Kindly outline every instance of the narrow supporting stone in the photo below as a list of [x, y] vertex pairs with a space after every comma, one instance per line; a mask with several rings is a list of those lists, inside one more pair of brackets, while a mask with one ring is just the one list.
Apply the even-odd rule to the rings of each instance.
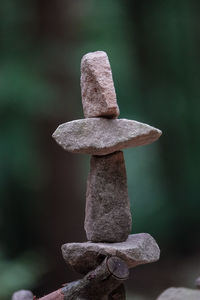
[[89, 119], [83, 119], [71, 121], [60, 125], [53, 134], [53, 137], [59, 145], [63, 147], [67, 151], [75, 153], [79, 153], [95, 155], [106, 155], [126, 148], [146, 145], [152, 143], [158, 139], [162, 133], [160, 130], [146, 124], [131, 120], [123, 119], [87, 118]]
[[64, 259], [68, 266], [74, 270], [79, 273], [84, 274], [96, 268], [103, 260], [107, 256], [116, 256], [124, 260], [127, 264], [130, 269], [138, 265], [155, 262], [159, 259], [160, 253], [159, 247], [153, 237], [147, 233], [141, 233], [139, 234], [135, 234], [129, 235], [128, 239], [124, 242], [118, 243], [95, 243], [91, 242], [79, 243], [67, 243], [62, 246], [62, 254]]
[[116, 99], [116, 95], [114, 86], [110, 64], [106, 53], [102, 51], [97, 51], [95, 52], [89, 53], [83, 56], [81, 63], [81, 86], [82, 100], [84, 115], [86, 118], [91, 117], [103, 117], [116, 118], [119, 114], [119, 110]]
[[196, 290], [194, 290], [186, 288], [170, 288], [166, 290], [156, 299], [159, 300], [199, 300], [200, 298], [200, 291]]
[[33, 295], [31, 291], [27, 290], [20, 290], [16, 292], [12, 295], [12, 300], [33, 300]]
[[85, 221], [85, 228], [88, 240], [95, 242], [121, 242], [126, 240], [131, 230], [131, 217], [130, 206], [128, 196], [126, 174], [123, 152], [116, 152], [106, 156], [91, 156], [91, 166], [87, 184], [86, 204]]

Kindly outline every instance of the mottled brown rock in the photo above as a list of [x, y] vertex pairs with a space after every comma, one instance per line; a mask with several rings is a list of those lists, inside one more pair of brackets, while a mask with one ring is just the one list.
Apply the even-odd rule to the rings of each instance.
[[169, 288], [160, 295], [157, 299], [158, 300], [200, 300], [200, 291], [196, 290], [194, 290], [186, 288]]
[[104, 156], [91, 156], [90, 171], [87, 182], [86, 204], [85, 217], [85, 227], [87, 239], [94, 242], [118, 242], [125, 241], [131, 231], [131, 215], [127, 187], [126, 172], [123, 152], [117, 152]]
[[111, 69], [107, 54], [102, 51], [98, 51], [90, 53], [83, 56], [81, 63], [81, 86], [82, 102], [84, 114], [85, 118], [92, 117], [103, 117], [116, 118], [119, 114], [119, 110], [116, 99], [116, 95], [114, 86], [113, 82]]
[[95, 155], [104, 155], [127, 148], [132, 147], [140, 146], [152, 143], [158, 139], [162, 133], [160, 130], [143, 123], [131, 120], [123, 119], [87, 118], [89, 119], [83, 119], [71, 121], [60, 125], [53, 134], [53, 137], [59, 145], [63, 147], [67, 151], [75, 153], [81, 153]]
[[12, 295], [12, 300], [33, 300], [33, 295], [31, 291], [27, 290], [20, 290], [16, 292]]
[[62, 254], [65, 261], [71, 268], [79, 273], [84, 274], [96, 268], [106, 256], [116, 256], [124, 260], [127, 264], [130, 269], [138, 265], [154, 262], [158, 260], [160, 255], [160, 251], [158, 246], [155, 240], [149, 234], [145, 233], [141, 233], [139, 234], [135, 234], [129, 235], [128, 239], [124, 242], [118, 243], [95, 243], [91, 242], [79, 243], [67, 243], [62, 246]]

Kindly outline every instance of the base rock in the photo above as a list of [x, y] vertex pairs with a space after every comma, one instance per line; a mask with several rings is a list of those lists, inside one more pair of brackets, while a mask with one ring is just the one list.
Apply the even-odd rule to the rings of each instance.
[[67, 243], [62, 246], [62, 254], [65, 261], [71, 268], [81, 274], [85, 274], [94, 269], [101, 263], [106, 256], [116, 256], [122, 259], [127, 263], [129, 268], [132, 268], [138, 265], [155, 262], [159, 259], [160, 253], [159, 247], [153, 237], [147, 233], [141, 233], [129, 235], [127, 240], [125, 242], [117, 243], [95, 243], [91, 242], [79, 243]]

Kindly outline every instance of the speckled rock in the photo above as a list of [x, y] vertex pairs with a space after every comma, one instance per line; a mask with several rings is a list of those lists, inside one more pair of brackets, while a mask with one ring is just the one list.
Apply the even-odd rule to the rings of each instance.
[[158, 139], [162, 133], [160, 130], [143, 123], [131, 120], [123, 119], [90, 118], [86, 118], [88, 119], [83, 119], [71, 121], [60, 125], [53, 134], [53, 137], [59, 145], [63, 147], [67, 151], [75, 153], [81, 153], [95, 155], [104, 155], [127, 148], [132, 147], [140, 146], [152, 143]]
[[127, 240], [125, 242], [117, 243], [95, 243], [91, 242], [79, 243], [67, 243], [62, 246], [62, 255], [68, 266], [79, 273], [84, 274], [96, 268], [106, 256], [114, 255], [122, 259], [127, 263], [129, 268], [132, 268], [138, 265], [154, 262], [158, 260], [160, 255], [160, 251], [158, 246], [156, 242], [150, 234], [144, 233], [136, 234], [129, 235]]
[[186, 288], [174, 288], [172, 287], [163, 292], [157, 299], [158, 300], [200, 300], [200, 291]]
[[131, 231], [131, 215], [127, 187], [126, 172], [123, 152], [119, 151], [105, 156], [91, 156], [90, 171], [87, 182], [86, 204], [85, 217], [85, 227], [87, 239], [94, 242], [120, 242], [126, 240]]
[[20, 290], [16, 292], [12, 295], [12, 300], [33, 300], [33, 295], [31, 291], [27, 290]]
[[95, 51], [87, 54], [83, 56], [81, 63], [81, 86], [82, 102], [84, 114], [85, 118], [92, 117], [103, 117], [116, 118], [119, 114], [119, 110], [116, 99], [116, 95], [114, 86], [113, 82], [111, 69], [107, 54], [103, 51]]

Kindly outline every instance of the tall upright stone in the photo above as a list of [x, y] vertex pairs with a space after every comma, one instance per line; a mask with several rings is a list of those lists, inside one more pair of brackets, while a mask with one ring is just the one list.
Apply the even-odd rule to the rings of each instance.
[[88, 240], [95, 242], [121, 242], [126, 240], [131, 230], [131, 217], [127, 186], [126, 172], [123, 152], [119, 151], [105, 156], [91, 156], [90, 171], [87, 183], [85, 219], [85, 228]]

